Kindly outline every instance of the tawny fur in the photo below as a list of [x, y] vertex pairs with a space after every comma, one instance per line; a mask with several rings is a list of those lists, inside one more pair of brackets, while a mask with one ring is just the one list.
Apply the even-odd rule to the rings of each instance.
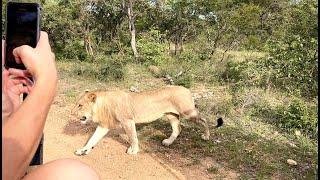
[[156, 120], [164, 116], [166, 116], [170, 122], [174, 131], [170, 138], [164, 144], [170, 145], [180, 133], [180, 119], [185, 118], [201, 124], [205, 127], [205, 132], [202, 138], [205, 139], [209, 139], [210, 134], [206, 120], [200, 118], [198, 111], [195, 106], [190, 90], [180, 86], [168, 86], [163, 88], [136, 93], [120, 91], [100, 91], [87, 92], [82, 96], [73, 110], [73, 113], [78, 115], [79, 118], [85, 117], [85, 119], [90, 119], [99, 124], [100, 127], [108, 129], [112, 129], [120, 125], [125, 128], [127, 127], [127, 133], [129, 137], [135, 139], [131, 135], [134, 130], [134, 135], [136, 130], [132, 128], [132, 121], [135, 123], [148, 123]]

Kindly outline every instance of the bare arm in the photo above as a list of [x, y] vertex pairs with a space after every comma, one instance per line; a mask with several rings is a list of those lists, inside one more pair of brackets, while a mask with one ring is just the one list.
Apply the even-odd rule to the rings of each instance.
[[[48, 41], [47, 33], [42, 33], [36, 49], [30, 47], [24, 46], [15, 49], [14, 54], [17, 61], [22, 61], [28, 70], [35, 79], [35, 83], [29, 95], [16, 111], [13, 112], [3, 124], [2, 129], [2, 168], [3, 172], [2, 177], [4, 179], [20, 179], [24, 174], [34, 154], [39, 143], [49, 109], [55, 95], [57, 79], [57, 74], [54, 62], [54, 57], [52, 53]], [[10, 74], [22, 77], [26, 75], [21, 70], [9, 69]]]

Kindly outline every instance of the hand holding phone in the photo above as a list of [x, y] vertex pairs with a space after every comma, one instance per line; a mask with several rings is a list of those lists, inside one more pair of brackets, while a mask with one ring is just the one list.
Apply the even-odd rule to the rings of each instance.
[[5, 67], [7, 68], [26, 69], [23, 63], [14, 61], [16, 60], [13, 54], [13, 50], [18, 47], [23, 45], [27, 45], [31, 47], [35, 48], [39, 39], [40, 33], [40, 5], [37, 3], [27, 3], [7, 2], [6, 27], [5, 50]]
[[55, 83], [57, 80], [57, 73], [55, 63], [55, 55], [52, 53], [48, 38], [48, 34], [45, 32], [41, 32], [40, 38], [36, 47], [37, 48], [33, 48], [25, 45], [15, 48], [13, 52], [13, 55], [16, 60], [16, 61], [21, 62], [24, 64], [27, 69], [27, 71], [23, 71], [15, 69], [9, 69], [9, 72], [13, 74], [20, 75], [24, 75], [21, 73], [27, 73], [31, 74], [33, 78], [37, 81], [49, 81], [48, 86]]
[[[43, 32], [40, 32], [40, 5], [36, 3], [24, 3], [8, 2], [7, 7], [6, 35], [5, 50], [5, 67], [9, 69], [10, 73], [20, 75], [17, 73], [24, 73], [29, 72], [35, 80], [44, 79], [43, 81], [56, 81], [57, 74], [54, 60], [55, 58], [50, 46], [47, 33]], [[26, 69], [29, 71], [19, 71], [15, 69]]]

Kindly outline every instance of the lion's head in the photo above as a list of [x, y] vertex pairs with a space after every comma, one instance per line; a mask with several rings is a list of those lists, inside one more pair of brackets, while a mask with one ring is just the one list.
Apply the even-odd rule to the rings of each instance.
[[86, 124], [89, 120], [92, 120], [93, 111], [93, 107], [95, 103], [97, 96], [94, 92], [85, 91], [85, 94], [82, 95], [72, 110], [72, 115], [74, 115], [80, 120], [82, 124]]

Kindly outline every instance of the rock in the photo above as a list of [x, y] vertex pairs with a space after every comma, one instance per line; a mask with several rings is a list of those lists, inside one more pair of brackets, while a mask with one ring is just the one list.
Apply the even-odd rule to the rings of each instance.
[[301, 136], [301, 132], [299, 130], [295, 130], [295, 135], [297, 136]]
[[294, 148], [298, 147], [293, 143], [289, 142], [289, 145], [292, 147], [296, 147]]
[[131, 92], [139, 92], [138, 88], [137, 88], [133, 86], [131, 86], [130, 89]]
[[196, 100], [196, 99], [200, 99], [202, 96], [201, 95], [197, 93], [193, 93], [192, 97]]
[[291, 165], [296, 166], [297, 164], [297, 162], [291, 159], [288, 159], [287, 162], [290, 166]]
[[183, 72], [181, 71], [174, 77], [178, 78], [177, 77], [181, 76]]
[[148, 67], [148, 70], [154, 75], [159, 75], [160, 74], [160, 70], [157, 66], [151, 65]]
[[164, 81], [172, 85], [174, 84], [173, 78], [169, 75], [165, 75]]

